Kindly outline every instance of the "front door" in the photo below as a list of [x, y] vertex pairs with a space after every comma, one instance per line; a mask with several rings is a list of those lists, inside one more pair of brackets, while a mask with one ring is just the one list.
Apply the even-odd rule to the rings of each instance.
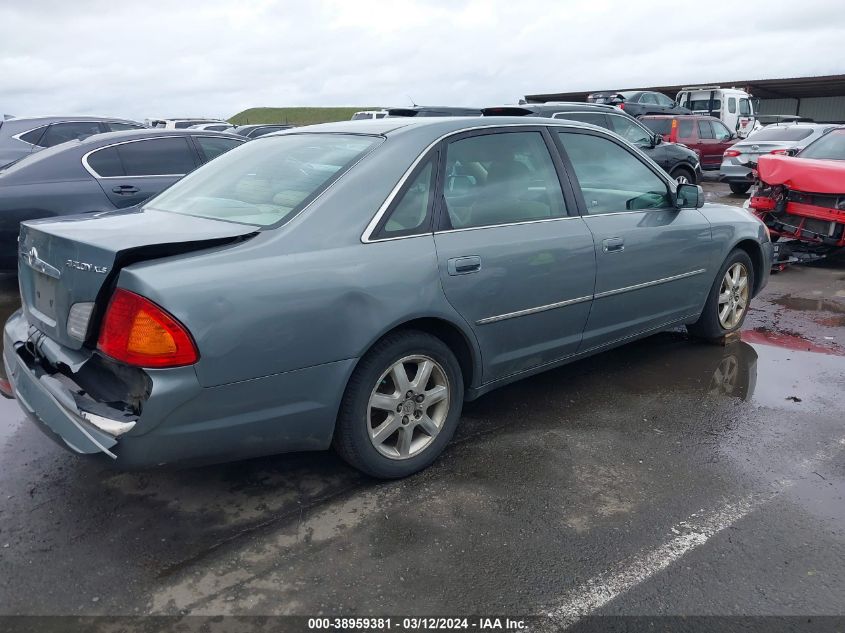
[[539, 128], [506, 129], [472, 132], [455, 138], [447, 144], [439, 223], [435, 238], [441, 281], [447, 298], [473, 328], [481, 349], [484, 382], [490, 382], [576, 353], [589, 312], [595, 277], [594, 241], [583, 219], [578, 215], [570, 187], [562, 188], [559, 176], [561, 165], [549, 150], [550, 136]]
[[629, 148], [614, 139], [584, 130], [564, 130], [557, 133], [579, 184], [585, 221], [594, 237], [597, 272], [593, 304], [580, 350], [584, 351], [601, 347], [688, 317], [701, 309], [713, 275], [709, 268], [714, 257], [710, 224], [697, 209], [675, 209], [669, 182]]

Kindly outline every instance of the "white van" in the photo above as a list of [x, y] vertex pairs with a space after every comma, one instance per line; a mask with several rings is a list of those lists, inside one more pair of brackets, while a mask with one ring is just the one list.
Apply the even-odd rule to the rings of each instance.
[[740, 138], [744, 138], [760, 126], [757, 121], [756, 103], [749, 93], [737, 88], [722, 88], [718, 86], [692, 86], [685, 87], [677, 94], [676, 103], [691, 110], [696, 114], [703, 114], [713, 116], [720, 119], [728, 128], [735, 131]]

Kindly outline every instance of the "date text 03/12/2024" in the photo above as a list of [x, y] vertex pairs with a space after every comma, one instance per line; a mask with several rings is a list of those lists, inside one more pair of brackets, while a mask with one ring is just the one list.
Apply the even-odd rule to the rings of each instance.
[[477, 630], [484, 631], [503, 630], [518, 631], [526, 629], [528, 625], [526, 619], [502, 617], [405, 617], [401, 618], [381, 617], [357, 617], [353, 618], [308, 618], [308, 630], [404, 630], [408, 631], [417, 630]]

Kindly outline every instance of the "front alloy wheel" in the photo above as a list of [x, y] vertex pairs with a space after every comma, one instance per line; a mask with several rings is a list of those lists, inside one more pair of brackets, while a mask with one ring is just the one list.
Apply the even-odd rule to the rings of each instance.
[[748, 307], [749, 295], [749, 279], [748, 270], [742, 262], [737, 262], [728, 268], [723, 278], [719, 292], [718, 307], [718, 316], [720, 324], [725, 330], [732, 330], [741, 322]]
[[382, 374], [369, 398], [367, 427], [372, 444], [380, 454], [392, 459], [407, 459], [415, 456], [428, 447], [441, 431], [449, 411], [450, 397], [449, 381], [443, 367], [432, 358], [424, 355], [413, 355], [402, 358]]

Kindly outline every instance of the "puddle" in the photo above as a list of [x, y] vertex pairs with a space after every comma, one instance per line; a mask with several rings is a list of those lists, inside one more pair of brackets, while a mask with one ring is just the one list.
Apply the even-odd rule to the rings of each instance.
[[806, 312], [817, 312], [828, 313], [832, 316], [812, 317], [815, 322], [828, 327], [845, 327], [845, 304], [824, 298], [815, 299], [811, 298], [794, 297], [785, 295], [778, 298], [772, 299], [772, 303], [791, 310]]

